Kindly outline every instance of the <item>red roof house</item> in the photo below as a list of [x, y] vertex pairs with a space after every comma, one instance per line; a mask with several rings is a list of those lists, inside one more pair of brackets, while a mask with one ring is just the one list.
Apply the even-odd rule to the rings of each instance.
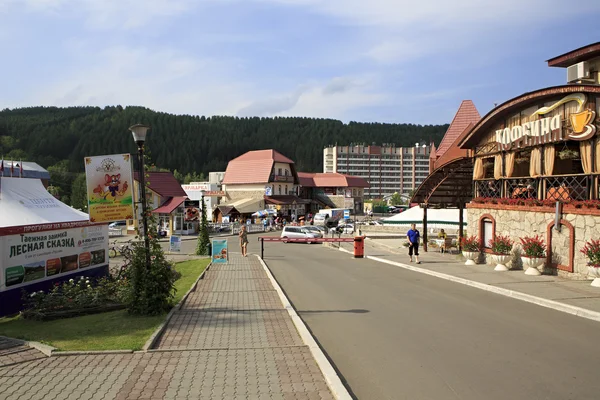
[[297, 176], [295, 173], [294, 162], [273, 149], [263, 150], [250, 151], [230, 161], [228, 164], [222, 184], [228, 185], [235, 184], [267, 183], [273, 180], [271, 178], [273, 167], [276, 162], [288, 164], [290, 165], [291, 172], [294, 177], [295, 183], [297, 183]]
[[315, 187], [319, 188], [328, 187], [357, 187], [365, 188], [370, 186], [369, 182], [363, 178], [359, 177], [337, 173], [311, 173], [299, 172], [298, 176], [301, 186], [306, 187]]

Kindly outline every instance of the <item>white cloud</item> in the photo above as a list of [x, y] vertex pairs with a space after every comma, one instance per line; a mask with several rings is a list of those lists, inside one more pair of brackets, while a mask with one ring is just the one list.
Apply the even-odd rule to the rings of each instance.
[[37, 104], [63, 106], [76, 105], [143, 105], [157, 110], [175, 113], [204, 114], [232, 114], [243, 105], [251, 89], [247, 84], [230, 79], [235, 74], [226, 64], [212, 58], [196, 59], [182, 53], [166, 49], [160, 50], [119, 46], [96, 53], [82, 53], [74, 60], [70, 69], [65, 70], [64, 76], [55, 78], [51, 83], [41, 86], [36, 92], [32, 92], [25, 105]]

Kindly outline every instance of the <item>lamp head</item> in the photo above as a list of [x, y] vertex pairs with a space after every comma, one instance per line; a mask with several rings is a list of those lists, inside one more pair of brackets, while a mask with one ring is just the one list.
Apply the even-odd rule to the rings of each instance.
[[141, 124], [132, 125], [129, 129], [132, 133], [134, 140], [138, 146], [139, 146], [143, 145], [146, 139], [147, 133], [150, 128], [150, 126]]

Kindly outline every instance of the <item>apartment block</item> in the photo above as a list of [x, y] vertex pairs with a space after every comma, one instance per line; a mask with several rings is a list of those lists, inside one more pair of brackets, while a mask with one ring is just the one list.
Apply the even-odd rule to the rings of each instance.
[[330, 146], [323, 149], [323, 172], [328, 173], [339, 173], [362, 177], [370, 183], [370, 187], [365, 189], [364, 198], [382, 198], [391, 195], [396, 192], [407, 195], [424, 181], [430, 172], [430, 157], [431, 145], [419, 144], [412, 147], [379, 146], [373, 145], [367, 146], [361, 145], [339, 146]]

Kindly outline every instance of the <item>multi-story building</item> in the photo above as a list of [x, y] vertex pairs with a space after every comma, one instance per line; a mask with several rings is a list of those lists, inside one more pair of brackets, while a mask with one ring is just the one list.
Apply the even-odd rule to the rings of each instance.
[[335, 146], [326, 147], [323, 152], [324, 156], [323, 164], [325, 173], [338, 173], [347, 174], [364, 178], [369, 182], [370, 187], [365, 189], [364, 198], [381, 198], [397, 193], [407, 195], [419, 186], [422, 181], [430, 174], [430, 157], [431, 145], [418, 144], [414, 147], [405, 147], [365, 145]]

